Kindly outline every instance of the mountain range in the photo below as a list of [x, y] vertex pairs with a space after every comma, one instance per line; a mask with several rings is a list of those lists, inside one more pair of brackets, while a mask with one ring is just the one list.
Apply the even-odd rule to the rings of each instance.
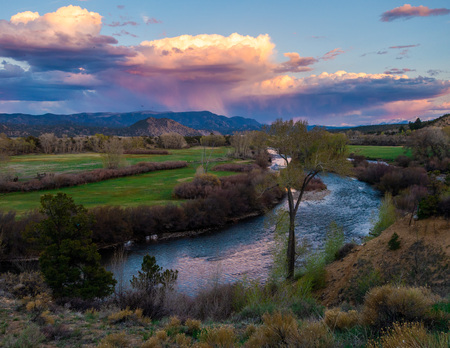
[[168, 112], [140, 111], [125, 113], [83, 113], [66, 115], [52, 114], [34, 115], [15, 113], [17, 114], [0, 114], [0, 130], [10, 136], [18, 136], [37, 135], [48, 132], [54, 133], [59, 136], [65, 134], [69, 136], [80, 135], [89, 135], [97, 133], [108, 135], [116, 135], [129, 136], [142, 135], [155, 136], [167, 132], [175, 132], [185, 135], [202, 135], [211, 133], [230, 134], [236, 131], [257, 130], [261, 129], [262, 125], [253, 119], [236, 116], [231, 118], [205, 111], [181, 112]]

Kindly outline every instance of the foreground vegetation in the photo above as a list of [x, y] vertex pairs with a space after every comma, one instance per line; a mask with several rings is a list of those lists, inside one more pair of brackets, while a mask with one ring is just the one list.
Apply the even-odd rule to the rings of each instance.
[[[124, 207], [117, 206], [97, 207], [88, 211], [63, 194], [43, 196], [41, 211], [16, 220], [14, 213], [0, 214], [0, 250], [4, 256], [30, 255], [32, 249], [39, 256], [41, 272], [23, 272], [17, 275], [3, 274], [0, 279], [0, 310], [11, 315], [0, 318], [1, 345], [8, 347], [63, 346], [142, 347], [182, 346], [189, 347], [411, 347], [448, 347], [450, 343], [449, 270], [448, 231], [450, 150], [446, 133], [436, 129], [411, 131], [411, 156], [395, 156], [395, 166], [368, 163], [359, 155], [353, 156], [354, 175], [387, 193], [377, 221], [365, 245], [344, 244], [344, 233], [337, 225], [330, 226], [323, 251], [308, 254], [308, 248], [291, 237], [292, 221], [303, 192], [319, 171], [331, 169], [334, 165], [347, 170], [345, 137], [332, 136], [322, 130], [307, 131], [306, 124], [277, 121], [267, 135], [256, 132], [233, 136], [234, 157], [256, 159], [256, 164], [229, 163], [216, 169], [237, 171], [245, 174], [219, 177], [221, 172], [208, 172], [205, 148], [201, 152], [200, 168], [191, 172], [192, 180], [172, 180], [170, 194], [185, 201], [179, 205]], [[284, 188], [289, 192], [290, 220], [278, 220], [275, 244], [279, 257], [275, 259], [274, 272], [266, 284], [242, 282], [203, 289], [193, 298], [176, 292], [177, 270], [162, 270], [150, 255], [144, 257], [141, 271], [133, 277], [130, 290], [115, 288], [112, 276], [99, 265], [95, 244], [122, 243], [130, 238], [143, 239], [152, 234], [160, 235], [191, 229], [218, 227], [235, 218], [265, 211], [283, 195]], [[268, 142], [285, 158], [287, 166], [278, 177], [266, 171], [265, 147]], [[110, 186], [117, 180], [131, 179], [135, 183], [150, 173], [96, 183]], [[111, 149], [107, 168], [118, 163], [116, 153]], [[168, 135], [169, 140], [182, 144], [186, 141], [178, 136]], [[117, 139], [103, 139], [108, 146], [118, 145]], [[294, 269], [290, 266], [299, 255], [303, 256]], [[300, 188], [298, 197], [293, 197], [292, 188]], [[294, 136], [291, 142], [282, 137], [288, 133]], [[55, 199], [60, 203], [48, 206]]]

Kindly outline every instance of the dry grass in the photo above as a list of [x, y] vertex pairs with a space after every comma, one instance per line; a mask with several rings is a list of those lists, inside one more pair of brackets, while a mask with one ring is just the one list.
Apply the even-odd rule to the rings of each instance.
[[150, 319], [143, 316], [143, 312], [142, 309], [131, 310], [127, 307], [126, 309], [118, 311], [113, 313], [108, 316], [108, 320], [109, 322], [114, 324], [126, 322], [130, 322], [132, 323], [144, 325], [149, 323]]
[[341, 330], [345, 329], [349, 329], [354, 327], [360, 323], [360, 317], [359, 313], [355, 310], [351, 310], [347, 312], [343, 312], [340, 308], [335, 308], [326, 311], [324, 317], [324, 321], [327, 326], [332, 330], [337, 329]]
[[420, 321], [425, 319], [431, 307], [440, 298], [431, 293], [428, 289], [424, 288], [402, 287], [397, 287], [389, 285], [385, 285], [371, 290], [366, 297], [362, 314], [364, 323], [371, 326], [379, 328], [388, 326], [393, 323], [399, 321]]
[[200, 337], [201, 341], [207, 344], [212, 347], [216, 347], [231, 348], [236, 346], [236, 342], [237, 338], [234, 327], [230, 326], [224, 326], [226, 325], [218, 327], [209, 329]]
[[117, 333], [111, 334], [102, 339], [99, 345], [98, 344], [98, 348], [125, 348], [130, 347], [130, 343], [125, 333], [121, 332], [122, 333]]
[[450, 345], [450, 333], [432, 334], [428, 333], [422, 323], [395, 323], [390, 331], [382, 336], [380, 340], [376, 341], [372, 341], [368, 343], [367, 348], [376, 348], [380, 347], [387, 348], [426, 348], [430, 347], [437, 348], [448, 348]]
[[300, 339], [299, 335], [297, 319], [291, 314], [287, 313], [276, 312], [272, 314], [267, 313], [263, 315], [264, 324], [258, 328], [256, 330], [249, 339], [246, 346], [253, 348], [259, 347], [296, 346]]

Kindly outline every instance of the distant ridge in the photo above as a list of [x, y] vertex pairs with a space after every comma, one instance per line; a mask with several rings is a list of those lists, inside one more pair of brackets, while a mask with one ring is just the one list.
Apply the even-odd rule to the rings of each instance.
[[138, 111], [139, 112], [117, 113], [106, 112], [100, 113], [84, 113], [64, 115], [53, 114], [33, 115], [17, 113], [13, 114], [0, 114], [0, 125], [4, 126], [5, 132], [9, 136], [17, 136], [38, 135], [47, 132], [51, 132], [57, 135], [61, 135], [65, 134], [69, 136], [80, 135], [88, 135], [99, 133], [114, 135], [123, 135], [128, 134], [134, 130], [128, 128], [140, 121], [145, 120], [151, 117], [159, 119], [171, 119], [186, 127], [190, 128], [191, 130], [182, 129], [177, 125], [181, 132], [192, 134], [192, 130], [198, 130], [198, 134], [208, 134], [212, 132], [224, 134], [231, 134], [236, 131], [257, 130], [261, 129], [262, 125], [253, 119], [235, 116], [229, 118], [221, 115], [217, 115], [208, 111], [176, 112], [172, 112]]

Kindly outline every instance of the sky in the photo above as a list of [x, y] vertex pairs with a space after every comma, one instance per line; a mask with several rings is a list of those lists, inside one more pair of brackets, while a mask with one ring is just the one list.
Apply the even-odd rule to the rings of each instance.
[[17, 0], [2, 2], [0, 13], [0, 113], [23, 113], [38, 114], [53, 113], [70, 114], [82, 112], [181, 111], [207, 110], [221, 115], [250, 117], [267, 124], [278, 118], [307, 120], [311, 124], [339, 126], [398, 122], [402, 120], [431, 119], [450, 112], [450, 2], [446, 0], [397, 1], [393, 0], [341, 0], [289, 1], [243, 0], [213, 1], [189, 0], [71, 0]]

